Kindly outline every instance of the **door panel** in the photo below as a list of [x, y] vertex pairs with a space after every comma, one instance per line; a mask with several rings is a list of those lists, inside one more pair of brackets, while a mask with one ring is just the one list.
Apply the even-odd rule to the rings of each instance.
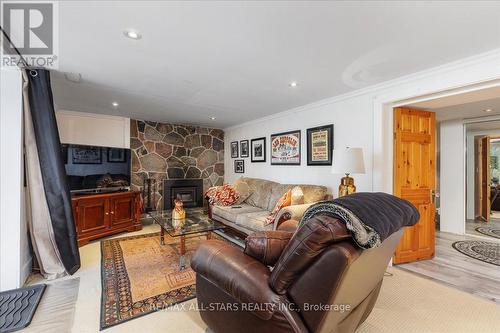
[[433, 196], [436, 181], [435, 150], [435, 113], [405, 108], [395, 108], [394, 113], [394, 194], [413, 203], [420, 212], [420, 219], [415, 226], [406, 228], [393, 260], [395, 264], [430, 258], [434, 257], [435, 247], [435, 207]]
[[133, 196], [129, 196], [125, 197], [112, 198], [110, 199], [111, 207], [110, 211], [111, 217], [111, 227], [118, 226], [122, 224], [128, 224], [134, 220], [134, 211], [135, 207], [134, 200]]
[[77, 231], [80, 233], [92, 233], [99, 232], [107, 228], [108, 212], [107, 201], [99, 199], [84, 199], [78, 201], [77, 208], [76, 210], [78, 215], [77, 222]]
[[481, 150], [481, 193], [480, 195], [481, 209], [480, 215], [483, 220], [490, 223], [491, 217], [491, 200], [490, 184], [491, 180], [490, 159], [490, 136], [482, 137], [480, 146]]

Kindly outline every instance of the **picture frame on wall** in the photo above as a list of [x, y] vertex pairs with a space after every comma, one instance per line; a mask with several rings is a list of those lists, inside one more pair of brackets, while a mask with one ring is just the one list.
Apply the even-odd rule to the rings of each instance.
[[244, 160], [235, 160], [234, 163], [234, 172], [237, 173], [243, 173], [245, 172], [244, 165]]
[[102, 156], [100, 147], [76, 147], [72, 149], [72, 164], [102, 164]]
[[239, 156], [239, 146], [238, 141], [234, 141], [230, 143], [231, 153], [231, 158], [238, 158]]
[[240, 141], [240, 157], [244, 158], [245, 157], [249, 157], [249, 141], [247, 140], [244, 140]]
[[126, 158], [125, 155], [125, 150], [120, 148], [108, 148], [108, 157], [107, 155], [108, 162], [113, 163], [124, 163]]
[[328, 166], [332, 166], [332, 155], [334, 147], [334, 128], [333, 124], [328, 124], [330, 125], [321, 126], [307, 129], [307, 165], [312, 166], [322, 166], [320, 165]]
[[266, 162], [266, 140], [265, 136], [260, 138], [252, 139], [251, 142], [250, 146], [251, 158], [251, 162]]
[[271, 165], [301, 165], [301, 129], [292, 131], [274, 134], [271, 135]]

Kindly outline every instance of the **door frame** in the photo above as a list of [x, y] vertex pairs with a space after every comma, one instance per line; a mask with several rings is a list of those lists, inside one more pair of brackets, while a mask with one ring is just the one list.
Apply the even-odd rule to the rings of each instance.
[[[477, 83], [473, 83], [442, 89], [438, 89], [417, 95], [406, 92], [378, 96], [373, 99], [373, 166], [372, 189], [375, 193], [378, 191], [393, 194], [393, 177], [394, 173], [393, 162], [393, 110], [395, 107], [452, 96], [494, 87], [500, 87], [500, 79], [494, 79]], [[461, 227], [456, 233], [465, 234], [466, 208], [466, 156], [465, 152], [466, 146], [466, 124], [470, 123], [487, 121], [492, 120], [500, 120], [500, 115], [465, 119], [463, 122], [463, 145], [464, 149], [463, 160], [463, 196], [463, 209], [459, 212], [464, 222]], [[438, 162], [435, 167], [438, 168], [440, 163]], [[439, 152], [439, 145], [437, 149]]]

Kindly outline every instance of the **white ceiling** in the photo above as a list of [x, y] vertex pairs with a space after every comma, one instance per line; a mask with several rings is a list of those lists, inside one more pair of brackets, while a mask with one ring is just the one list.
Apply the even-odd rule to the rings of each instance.
[[[82, 83], [67, 82], [61, 73], [55, 73], [53, 80], [55, 103], [62, 109], [120, 115], [149, 120], [200, 124], [225, 127], [292, 108], [500, 47], [500, 2], [485, 1], [457, 2], [310, 2], [287, 1], [227, 2], [66, 1], [60, 3], [60, 62], [59, 71], [81, 73]], [[138, 29], [144, 37], [139, 40], [124, 38], [123, 31], [128, 28]], [[299, 86], [291, 89], [287, 84], [294, 79]], [[120, 105], [117, 111], [110, 106], [116, 100]], [[210, 121], [208, 116], [217, 116], [216, 121]]]
[[[493, 116], [496, 115], [500, 115], [500, 86], [468, 92], [415, 103], [406, 106], [410, 107], [437, 112], [436, 113], [436, 117], [438, 121], [441, 121], [455, 119], [462, 119]], [[484, 110], [492, 110], [488, 112]]]

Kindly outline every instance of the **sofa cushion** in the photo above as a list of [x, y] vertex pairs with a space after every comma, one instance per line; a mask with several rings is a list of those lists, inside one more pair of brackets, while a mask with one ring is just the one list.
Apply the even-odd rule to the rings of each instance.
[[288, 191], [284, 193], [282, 197], [279, 199], [269, 215], [267, 216], [266, 221], [266, 225], [271, 224], [273, 224], [278, 213], [283, 207], [287, 207], [291, 205], [291, 190], [288, 190]]
[[[241, 180], [245, 181], [249, 186], [251, 193], [251, 195], [247, 198], [245, 202], [250, 205], [258, 207], [265, 210], [272, 210], [268, 209], [269, 201], [271, 194], [273, 186], [278, 185], [278, 183], [266, 180], [260, 179], [243, 177]], [[282, 194], [285, 192], [284, 190]]]
[[304, 204], [304, 194], [301, 186], [294, 186], [291, 190], [291, 205], [300, 205]]
[[267, 210], [272, 211], [273, 209], [276, 205], [278, 201], [285, 193], [293, 188], [293, 185], [285, 184], [281, 184], [275, 183], [272, 187], [271, 193], [269, 199]]
[[302, 189], [304, 197], [304, 204], [310, 203], [314, 203], [320, 201], [322, 201], [326, 199], [327, 192], [327, 188], [325, 186], [313, 185], [299, 185]]
[[266, 225], [266, 219], [270, 212], [262, 209], [261, 211], [249, 213], [244, 213], [238, 214], [236, 220], [236, 224], [253, 231], [258, 231], [273, 230], [273, 224]]
[[[229, 221], [236, 223], [237, 216], [241, 214], [255, 212], [259, 212], [263, 210], [260, 208], [246, 204], [242, 204], [235, 206], [212, 206], [212, 215], [216, 215], [221, 217]], [[268, 214], [270, 212], [265, 212]], [[240, 207], [242, 208], [235, 208]]]
[[243, 178], [240, 178], [234, 182], [234, 187], [238, 195], [238, 199], [236, 202], [237, 206], [238, 205], [242, 203], [251, 195], [251, 191], [249, 186], [246, 182], [241, 179]]

